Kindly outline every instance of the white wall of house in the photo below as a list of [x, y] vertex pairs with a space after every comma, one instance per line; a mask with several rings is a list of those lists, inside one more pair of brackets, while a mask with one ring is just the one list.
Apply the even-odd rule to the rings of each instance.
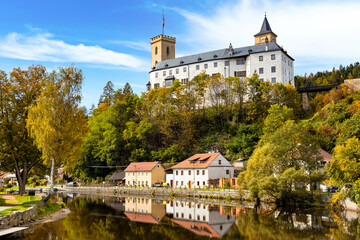
[[228, 178], [234, 176], [234, 168], [232, 164], [221, 155], [220, 154], [217, 158], [212, 161], [210, 165], [206, 168], [196, 168], [188, 169], [190, 168], [178, 169], [173, 169], [173, 173], [174, 187], [189, 188], [189, 182], [191, 182], [191, 188], [202, 188], [204, 185], [209, 187], [208, 180], [213, 179], [218, 179], [222, 177]]

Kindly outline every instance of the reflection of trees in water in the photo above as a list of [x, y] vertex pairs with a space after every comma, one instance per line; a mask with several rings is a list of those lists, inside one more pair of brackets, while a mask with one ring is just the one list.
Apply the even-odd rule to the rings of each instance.
[[[123, 239], [133, 240], [146, 239], [154, 240], [165, 239], [183, 240], [198, 239], [208, 239], [207, 237], [199, 236], [174, 223], [166, 217], [162, 220], [160, 225], [135, 222], [131, 222], [121, 211], [117, 211], [108, 206], [107, 203], [115, 201], [113, 198], [105, 200], [91, 197], [87, 198], [74, 198], [67, 202], [72, 212], [63, 220], [37, 226], [33, 234], [26, 237], [27, 240], [55, 239], [56, 235], [58, 239], [81, 240], [110, 239], [108, 240]], [[286, 240], [289, 239], [320, 239], [329, 238], [340, 240], [360, 239], [360, 227], [359, 220], [355, 215], [354, 219], [350, 221], [346, 221], [343, 215], [339, 216], [323, 211], [307, 210], [295, 211], [284, 209], [278, 209], [270, 211], [258, 208], [256, 209], [251, 209], [240, 207], [224, 207], [224, 213], [237, 214], [236, 224], [233, 225], [223, 238], [226, 239], [247, 239], [251, 240], [274, 239]], [[215, 207], [211, 209], [215, 212]]]

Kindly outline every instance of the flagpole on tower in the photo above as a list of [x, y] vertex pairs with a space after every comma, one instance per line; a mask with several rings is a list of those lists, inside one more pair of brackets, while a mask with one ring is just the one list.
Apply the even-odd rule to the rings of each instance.
[[164, 28], [165, 22], [164, 13], [164, 9], [162, 9], [163, 19], [162, 31], [162, 35], [164, 35]]

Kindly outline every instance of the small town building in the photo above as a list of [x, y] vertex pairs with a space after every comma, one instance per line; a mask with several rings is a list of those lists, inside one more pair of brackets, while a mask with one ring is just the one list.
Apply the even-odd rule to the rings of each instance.
[[131, 163], [125, 170], [125, 184], [128, 186], [141, 186], [150, 187], [154, 185], [156, 183], [161, 183], [165, 181], [165, 171], [163, 166], [158, 162], [138, 162], [134, 163]]
[[173, 183], [169, 185], [173, 187], [192, 188], [200, 188], [205, 187], [218, 186], [219, 178], [227, 178], [234, 177], [234, 166], [224, 157], [219, 153], [208, 153], [204, 154], [196, 154], [181, 162], [172, 167], [173, 171]]
[[119, 170], [121, 171], [116, 171], [108, 180], [111, 182], [116, 183], [118, 185], [124, 184], [125, 182], [125, 171], [123, 171]]
[[18, 184], [17, 180], [16, 175], [15, 173], [6, 172], [0, 171], [0, 187], [3, 186], [4, 186], [5, 180], [6, 179], [10, 179], [9, 181], [9, 185], [10, 184], [14, 186], [17, 186]]

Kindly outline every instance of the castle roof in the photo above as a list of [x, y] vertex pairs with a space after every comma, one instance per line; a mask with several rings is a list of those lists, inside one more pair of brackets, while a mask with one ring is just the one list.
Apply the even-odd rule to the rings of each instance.
[[260, 32], [253, 36], [256, 36], [268, 33], [273, 33], [269, 23], [266, 16], [265, 16], [262, 26], [260, 30]]
[[[202, 62], [221, 60], [233, 58], [246, 57], [252, 54], [257, 53], [266, 52], [266, 48], [265, 44], [260, 44], [238, 48], [234, 48], [232, 52], [227, 48], [197, 54], [170, 59], [162, 61], [157, 63], [155, 67], [152, 71], [156, 71], [169, 68], [185, 66], [189, 64], [201, 63]], [[288, 55], [286, 51], [275, 42], [268, 42], [268, 48], [267, 52], [280, 50], [284, 52], [290, 59], [295, 60]]]

